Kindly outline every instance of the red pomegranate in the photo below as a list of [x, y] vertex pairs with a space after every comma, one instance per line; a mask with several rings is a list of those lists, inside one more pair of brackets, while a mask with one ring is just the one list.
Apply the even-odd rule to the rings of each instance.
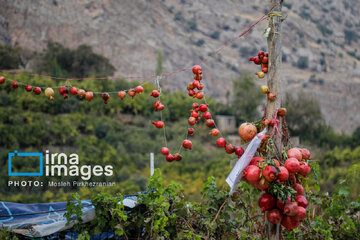
[[188, 130], [188, 134], [192, 136], [194, 132], [194, 129], [193, 128], [189, 128]]
[[211, 113], [209, 112], [205, 112], [201, 117], [205, 118], [206, 119], [211, 119]]
[[309, 150], [305, 148], [301, 148], [303, 149], [300, 149], [300, 151], [302, 155], [302, 159], [310, 160], [311, 158], [311, 154]]
[[196, 124], [196, 119], [193, 117], [189, 117], [188, 122], [188, 124], [192, 126]]
[[184, 140], [182, 146], [186, 149], [187, 149], [191, 150], [192, 148], [192, 142], [189, 140]]
[[72, 87], [70, 90], [70, 94], [75, 95], [77, 95], [78, 92], [76, 87]]
[[215, 128], [214, 129], [213, 128], [209, 134], [210, 135], [214, 136], [218, 136], [219, 134], [219, 130]]
[[[93, 98], [93, 92], [86, 92], [85, 97], [87, 101], [88, 99], [89, 103]], [[67, 94], [62, 95], [64, 96], [65, 99], [65, 95]]]
[[27, 92], [31, 92], [32, 90], [32, 86], [31, 85], [27, 85], [25, 89]]
[[199, 111], [204, 112], [206, 112], [208, 109], [208, 104], [201, 104], [199, 107]]
[[204, 93], [200, 91], [196, 93], [195, 96], [196, 98], [200, 100], [201, 99], [204, 97]]
[[253, 139], [256, 135], [257, 133], [257, 129], [254, 124], [248, 123], [243, 123], [239, 128], [238, 132], [239, 132], [240, 137], [245, 141], [249, 141]]
[[205, 122], [206, 125], [210, 128], [214, 126], [215, 124], [214, 120], [212, 119], [207, 119]]
[[153, 123], [156, 127], [157, 128], [163, 128], [164, 126], [164, 122], [162, 121], [156, 121], [158, 122], [152, 121], [152, 125]]
[[244, 174], [245, 178], [246, 176], [247, 181], [252, 182], [258, 182], [260, 178], [260, 175], [261, 171], [258, 167], [253, 165], [250, 165], [245, 169]]
[[189, 90], [188, 93], [189, 96], [194, 96], [195, 95], [195, 91], [193, 90]]
[[268, 165], [262, 172], [262, 174], [267, 181], [270, 182], [275, 181], [277, 179], [278, 175], [278, 171], [274, 166]]
[[300, 161], [300, 167], [299, 171], [300, 175], [305, 176], [303, 177], [307, 177], [311, 171], [311, 169], [307, 162], [302, 161], [301, 163]]
[[191, 111], [191, 117], [198, 118], [199, 116], [200, 115], [198, 111], [192, 110]]
[[283, 213], [289, 216], [295, 216], [297, 214], [298, 206], [296, 202], [289, 202], [285, 204], [284, 208]]
[[259, 182], [258, 181], [257, 187], [259, 190], [264, 191], [268, 189], [269, 187], [264, 177], [262, 177]]
[[195, 88], [199, 89], [200, 87], [200, 82], [198, 80], [194, 80], [192, 83], [192, 84], [194, 87]]
[[300, 206], [304, 208], [307, 208], [308, 204], [308, 203], [307, 199], [303, 196], [301, 195], [297, 195], [299, 196], [296, 196], [295, 200], [298, 204], [298, 206]]
[[33, 90], [34, 94], [36, 95], [40, 95], [42, 91], [40, 87], [35, 87]]
[[226, 145], [226, 140], [223, 138], [218, 138], [216, 142], [219, 147], [224, 147], [225, 149]]
[[297, 148], [293, 148], [287, 151], [288, 158], [294, 158], [298, 160], [299, 161], [303, 160], [302, 159], [302, 155], [299, 149]]
[[3, 84], [5, 81], [5, 77], [4, 76], [0, 76], [0, 84]]
[[292, 187], [295, 191], [296, 189], [297, 195], [303, 195], [304, 191], [304, 190], [301, 184], [297, 183], [294, 183], [292, 186]]
[[[86, 92], [84, 91], [86, 90], [80, 89], [79, 88], [78, 95], [80, 98], [86, 97], [85, 96]], [[126, 96], [126, 93], [125, 94]]]
[[284, 202], [280, 199], [277, 199], [276, 204], [277, 208], [281, 211], [285, 210], [284, 209], [284, 207], [286, 203], [290, 203], [291, 202], [291, 198], [289, 197], [286, 202]]
[[292, 230], [296, 228], [300, 225], [301, 222], [295, 217], [284, 215], [286, 216], [283, 216], [281, 223], [282, 226], [286, 228], [286, 229], [291, 231]]
[[11, 87], [15, 89], [18, 88], [18, 82], [17, 81], [14, 81], [11, 83]]
[[109, 93], [105, 93], [107, 92], [103, 93], [102, 94], [101, 96], [104, 101], [105, 104], [107, 104], [110, 97]]
[[279, 170], [280, 170], [278, 177], [279, 181], [283, 182], [287, 180], [288, 180], [289, 176], [289, 173], [286, 167], [282, 166], [279, 166]]
[[144, 90], [145, 89], [141, 86], [137, 86], [135, 89], [135, 92], [139, 94], [141, 94]]
[[199, 104], [195, 102], [195, 103], [192, 104], [192, 107], [195, 109], [199, 108]]
[[231, 154], [235, 152], [235, 146], [231, 144], [230, 144], [226, 146], [226, 153]]
[[194, 67], [193, 65], [192, 72], [195, 74], [201, 74], [202, 73], [202, 69], [200, 65], [195, 65]]
[[174, 157], [175, 160], [177, 161], [181, 161], [182, 160], [182, 156], [178, 153], [176, 153]]
[[268, 221], [274, 224], [276, 224], [280, 223], [282, 219], [282, 215], [280, 211], [278, 209], [274, 209], [272, 210], [267, 213], [267, 217]]
[[235, 149], [235, 153], [238, 157], [239, 159], [244, 153], [244, 149], [240, 146], [239, 146]]
[[261, 210], [262, 211], [267, 211], [273, 209], [275, 206], [276, 201], [274, 197], [271, 194], [265, 193], [260, 196], [258, 203]]
[[166, 157], [166, 159], [169, 163], [170, 162], [174, 161], [174, 158], [172, 154], [168, 154]]
[[135, 97], [136, 93], [134, 89], [130, 89], [129, 91], [128, 89], [128, 95], [132, 97], [132, 99]]
[[125, 98], [126, 96], [126, 92], [124, 91], [119, 91], [117, 94], [118, 96], [121, 100]]
[[290, 173], [296, 173], [298, 172], [300, 168], [300, 164], [299, 161], [295, 158], [290, 158], [285, 161], [285, 166], [289, 172]]
[[153, 90], [151, 94], [149, 95], [155, 98], [159, 97], [160, 93], [160, 91], [158, 90]]
[[163, 147], [161, 150], [161, 153], [166, 156], [167, 155], [169, 154], [169, 149], [167, 147]]
[[297, 209], [297, 213], [295, 217], [297, 218], [295, 219], [301, 220], [305, 219], [306, 215], [306, 209], [300, 206], [298, 206]]
[[255, 157], [250, 161], [250, 165], [254, 165], [258, 166], [260, 162], [263, 162], [265, 160], [263, 158], [259, 157]]

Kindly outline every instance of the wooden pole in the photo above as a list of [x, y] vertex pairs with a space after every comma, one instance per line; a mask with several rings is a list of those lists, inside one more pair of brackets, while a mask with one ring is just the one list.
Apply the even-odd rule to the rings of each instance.
[[[277, 96], [273, 101], [267, 100], [267, 109], [266, 118], [270, 120], [274, 117], [276, 111], [281, 105], [282, 96], [281, 85], [281, 73], [282, 53], [281, 44], [282, 46], [281, 37], [282, 29], [281, 25], [282, 21], [282, 13], [281, 11], [282, 5], [278, 4], [272, 11], [269, 15], [269, 22], [270, 32], [267, 39], [268, 43], [269, 59], [268, 86], [271, 93]], [[279, 227], [278, 225], [267, 222], [267, 234], [269, 240], [279, 240]], [[274, 6], [279, 0], [269, 0], [270, 4], [269, 3], [270, 7]], [[281, 143], [275, 143], [277, 148], [279, 148]], [[268, 129], [270, 133], [273, 129]]]

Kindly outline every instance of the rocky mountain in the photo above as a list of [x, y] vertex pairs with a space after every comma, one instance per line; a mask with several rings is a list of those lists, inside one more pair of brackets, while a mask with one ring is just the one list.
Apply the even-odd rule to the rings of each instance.
[[[117, 69], [116, 76], [138, 76], [154, 74], [159, 50], [163, 55], [163, 71], [168, 72], [189, 67], [198, 63], [246, 29], [268, 9], [268, 0], [224, 0], [220, 1], [212, 0], [74, 0], [61, 1], [57, 0], [34, 1], [12, 0], [0, 0], [0, 41], [12, 45], [18, 45], [34, 50], [41, 51], [49, 41], [56, 41], [68, 47], [75, 47], [81, 44], [87, 44], [93, 47], [94, 51], [107, 57]], [[327, 122], [334, 126], [337, 131], [350, 132], [360, 124], [360, 54], [359, 47], [360, 19], [358, 15], [360, 1], [356, 0], [339, 1], [323, 0], [313, 0], [293, 1], [285, 0], [283, 6], [283, 15], [285, 19], [283, 23], [283, 89], [292, 94], [301, 94], [305, 97], [311, 95], [318, 99]], [[213, 58], [209, 59], [204, 65], [204, 75], [208, 94], [226, 102], [226, 93], [232, 90], [232, 77], [245, 71], [255, 72], [259, 69], [248, 62], [248, 58], [261, 49], [267, 50], [267, 44], [262, 32], [268, 26], [265, 19], [244, 37], [235, 41]], [[188, 70], [165, 78], [162, 83], [167, 89], [185, 89], [187, 83], [193, 76]], [[266, 80], [259, 80], [259, 84], [263, 84]]]

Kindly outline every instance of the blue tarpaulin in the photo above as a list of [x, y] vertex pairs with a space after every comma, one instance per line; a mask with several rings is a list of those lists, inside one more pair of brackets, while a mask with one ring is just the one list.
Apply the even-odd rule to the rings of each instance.
[[[71, 221], [67, 226], [67, 220], [64, 214], [66, 211], [66, 202], [45, 203], [31, 204], [26, 204], [7, 202], [0, 202], [0, 224], [1, 228], [7, 227], [8, 231], [28, 237], [32, 237], [36, 238], [55, 235], [57, 233], [65, 231], [72, 228], [74, 221]], [[85, 223], [93, 220], [96, 216], [94, 207], [89, 199], [81, 201], [83, 214], [82, 218]], [[136, 206], [137, 200], [137, 194], [124, 197], [123, 203], [125, 207], [132, 208]], [[75, 234], [70, 231], [67, 231], [65, 239], [74, 239], [73, 235]], [[107, 239], [111, 233], [104, 233], [104, 236], [99, 235], [99, 239]]]

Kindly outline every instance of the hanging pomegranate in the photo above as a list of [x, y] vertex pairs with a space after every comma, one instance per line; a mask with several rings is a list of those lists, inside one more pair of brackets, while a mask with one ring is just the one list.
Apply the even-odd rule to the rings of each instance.
[[205, 112], [201, 117], [205, 118], [206, 119], [211, 119], [211, 113], [209, 112]]
[[31, 92], [32, 90], [32, 86], [31, 85], [27, 85], [25, 88], [25, 89], [27, 92]]
[[49, 98], [50, 100], [54, 100], [53, 95], [54, 97], [54, 90], [51, 88], [46, 88], [45, 91], [45, 96]]
[[3, 84], [5, 81], [5, 77], [4, 76], [0, 76], [0, 84]]
[[125, 91], [119, 91], [117, 94], [117, 95], [121, 100], [125, 98], [126, 96], [127, 95]]
[[86, 92], [85, 91], [84, 89], [79, 89], [78, 94], [77, 95], [81, 98], [85, 97]]
[[132, 99], [135, 97], [136, 93], [134, 89], [130, 89], [128, 92], [128, 95], [132, 97]]
[[167, 155], [169, 154], [169, 149], [167, 147], [163, 147], [161, 150], [161, 153], [166, 156]]
[[216, 144], [220, 147], [224, 147], [225, 149], [226, 145], [226, 140], [223, 138], [218, 138], [216, 142]]
[[206, 125], [210, 128], [214, 126], [215, 124], [214, 120], [212, 119], [207, 119], [205, 122]]
[[70, 90], [70, 94], [73, 95], [77, 95], [78, 93], [78, 91], [76, 87], [72, 87]]
[[169, 162], [173, 162], [174, 160], [174, 158], [172, 154], [168, 154], [166, 157], [166, 160]]
[[192, 126], [196, 124], [196, 119], [193, 117], [189, 117], [188, 122], [189, 125]]
[[85, 97], [87, 101], [88, 99], [89, 103], [93, 98], [93, 92], [86, 92]]
[[209, 134], [210, 135], [214, 136], [218, 136], [219, 134], [219, 130], [215, 128], [214, 129], [213, 128]]
[[42, 91], [40, 87], [35, 87], [33, 90], [34, 94], [36, 95], [40, 95]]
[[189, 128], [188, 130], [188, 134], [192, 136], [194, 133], [194, 129], [193, 128]]
[[18, 82], [17, 81], [14, 81], [11, 83], [11, 87], [15, 89], [18, 88]]
[[182, 146], [186, 149], [187, 149], [191, 150], [192, 148], [192, 142], [189, 140], [184, 140]]
[[64, 86], [63, 86], [59, 88], [59, 92], [61, 96], [62, 95], [65, 100], [68, 96], [67, 93], [68, 95], [68, 88]]
[[109, 93], [102, 93], [102, 99], [103, 99], [105, 104], [107, 104], [110, 97]]
[[144, 90], [145, 89], [141, 86], [137, 86], [135, 89], [135, 92], [139, 94], [141, 94]]
[[156, 127], [157, 128], [163, 128], [164, 126], [164, 125], [163, 121], [156, 121], [158, 122], [152, 121], [152, 125], [153, 123]]
[[243, 155], [245, 151], [244, 150], [241, 146], [239, 146], [235, 149], [235, 153], [238, 157], [239, 158]]
[[201, 104], [199, 107], [199, 111], [204, 112], [208, 111], [208, 104]]
[[230, 144], [228, 146], [227, 144], [225, 151], [226, 149], [226, 153], [230, 154], [234, 153], [236, 148], [235, 147], [234, 145]]
[[153, 90], [150, 95], [151, 96], [155, 98], [159, 97], [160, 93], [160, 91], [158, 90]]
[[176, 153], [174, 157], [175, 160], [177, 161], [181, 161], [182, 160], [182, 156], [178, 153]]
[[200, 65], [195, 65], [194, 67], [193, 65], [192, 72], [195, 74], [201, 74], [202, 73], [202, 69]]
[[256, 126], [250, 123], [243, 123], [239, 128], [238, 132], [243, 141], [249, 141], [253, 139], [256, 135], [257, 134], [257, 130]]

